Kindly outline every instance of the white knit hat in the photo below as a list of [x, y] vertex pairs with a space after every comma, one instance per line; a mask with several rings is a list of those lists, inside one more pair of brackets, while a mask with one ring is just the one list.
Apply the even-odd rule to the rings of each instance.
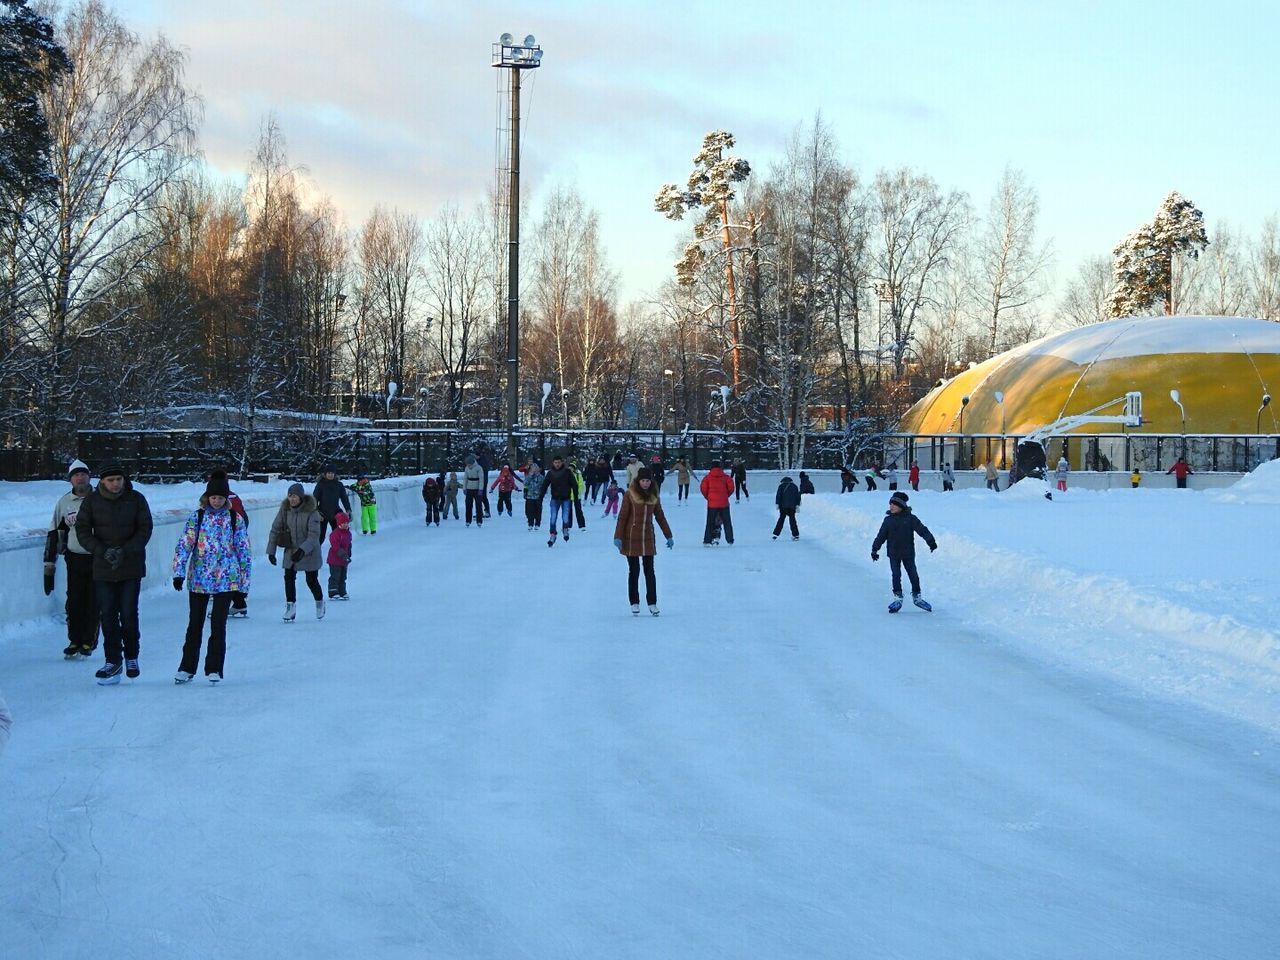
[[68, 478], [75, 473], [82, 470], [87, 473], [90, 473], [88, 466], [79, 459], [74, 459], [70, 464], [67, 471]]

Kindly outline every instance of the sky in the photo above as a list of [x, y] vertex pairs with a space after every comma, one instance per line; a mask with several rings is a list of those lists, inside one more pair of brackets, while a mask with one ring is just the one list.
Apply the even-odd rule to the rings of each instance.
[[276, 112], [291, 153], [355, 228], [378, 202], [430, 218], [449, 202], [466, 208], [482, 199], [495, 180], [500, 71], [490, 67], [491, 44], [503, 32], [535, 36], [545, 56], [525, 84], [522, 175], [533, 206], [555, 185], [574, 185], [597, 212], [623, 300], [644, 299], [671, 275], [684, 230], [653, 211], [653, 196], [664, 182], [683, 182], [706, 131], [726, 128], [738, 138], [737, 151], [763, 176], [782, 154], [789, 137], [820, 113], [834, 133], [844, 158], [867, 180], [879, 169], [909, 166], [930, 174], [943, 188], [965, 190], [983, 212], [1005, 166], [1023, 170], [1041, 197], [1040, 234], [1053, 245], [1059, 289], [1088, 256], [1103, 255], [1153, 214], [1164, 195], [1175, 188], [1203, 209], [1211, 232], [1222, 220], [1253, 235], [1280, 206], [1276, 185], [1280, 131], [1271, 120], [1278, 83], [1270, 45], [1280, 26], [1276, 5], [1236, 0], [1209, 5], [1182, 0], [1051, 3], [936, 0], [904, 2], [735, 3], [727, 20], [723, 4], [665, 0], [607, 4], [562, 0], [552, 3], [242, 0], [117, 0], [115, 8], [139, 33], [161, 32], [190, 52], [188, 79], [205, 100], [202, 147], [212, 169], [242, 176], [265, 115]]

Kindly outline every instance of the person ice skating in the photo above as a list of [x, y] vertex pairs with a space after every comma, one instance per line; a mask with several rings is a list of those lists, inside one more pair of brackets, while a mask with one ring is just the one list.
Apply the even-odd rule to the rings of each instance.
[[890, 464], [885, 473], [889, 491], [896, 491], [898, 488], [898, 474], [896, 462]]
[[[582, 502], [585, 486], [583, 478], [574, 459], [570, 459], [566, 465], [573, 475], [574, 481], [571, 491], [571, 500], [574, 517], [579, 528], [585, 529], [585, 519]], [[564, 528], [569, 530], [569, 524]]]
[[[213, 469], [209, 473], [205, 481], [217, 480], [227, 482], [229, 491], [227, 498], [227, 506], [248, 529], [249, 517], [242, 500], [234, 490], [230, 488], [230, 480], [226, 471], [221, 469]], [[234, 618], [246, 618], [248, 614], [247, 605], [247, 591], [236, 590], [232, 592], [232, 603], [229, 617]]]
[[734, 482], [723, 470], [720, 461], [714, 461], [710, 469], [701, 481], [700, 490], [707, 502], [707, 516], [704, 534], [704, 545], [715, 545], [719, 543], [722, 527], [727, 545], [733, 545], [734, 539], [729, 503], [729, 496], [734, 492]]
[[329, 548], [325, 559], [329, 567], [328, 588], [328, 598], [332, 600], [349, 600], [347, 588], [347, 575], [352, 556], [353, 538], [350, 529], [350, 519], [346, 514], [339, 512], [335, 517], [336, 526], [329, 537]]
[[775, 503], [778, 509], [778, 519], [773, 531], [772, 539], [777, 540], [782, 530], [784, 521], [789, 521], [793, 541], [799, 539], [799, 532], [796, 518], [796, 514], [801, 502], [801, 494], [799, 489], [789, 476], [784, 476], [780, 482], [775, 498]]
[[481, 494], [484, 482], [484, 472], [474, 454], [466, 454], [463, 476], [463, 487], [465, 503], [465, 521], [467, 526], [471, 525], [474, 511], [475, 521], [478, 527], [482, 526], [484, 517], [483, 500]]
[[988, 459], [984, 465], [984, 474], [987, 489], [999, 492], [999, 474], [992, 460]]
[[138, 604], [141, 581], [146, 575], [146, 546], [152, 534], [152, 516], [146, 498], [133, 487], [122, 467], [113, 463], [103, 469], [98, 487], [82, 501], [75, 520], [75, 532], [78, 542], [93, 555], [93, 574], [105, 662], [95, 675], [100, 685], [119, 684], [122, 670], [131, 678], [139, 676], [140, 630]]
[[62, 555], [66, 568], [66, 585], [64, 606], [67, 630], [67, 645], [62, 652], [66, 659], [87, 658], [97, 649], [99, 625], [93, 571], [93, 554], [79, 542], [75, 532], [75, 523], [81, 505], [92, 491], [89, 468], [77, 458], [69, 465], [67, 478], [72, 488], [56, 502], [47, 535], [43, 557], [44, 589], [46, 597], [52, 593], [55, 585], [56, 558]]
[[563, 540], [568, 541], [570, 528], [572, 521], [572, 505], [573, 491], [577, 481], [575, 475], [566, 465], [561, 456], [555, 455], [552, 460], [551, 469], [546, 472], [545, 492], [551, 499], [548, 547], [553, 546], [556, 540], [558, 524], [562, 529]]
[[1139, 469], [1135, 468], [1132, 472], [1130, 478], [1131, 488], [1136, 489], [1140, 487], [1142, 476]]
[[874, 465], [866, 469], [864, 476], [865, 484], [869, 493], [877, 490], [876, 480], [880, 475], [879, 467]]
[[666, 471], [659, 455], [656, 454], [651, 457], [651, 462], [649, 468], [652, 475], [653, 485], [655, 490], [660, 496], [662, 485], [665, 479]]
[[611, 470], [624, 470], [627, 465], [621, 450], [616, 450], [611, 462]]
[[491, 464], [488, 453], [482, 449], [476, 453], [476, 461], [480, 468], [482, 473], [479, 491], [479, 502], [485, 519], [489, 519], [491, 515], [491, 506], [488, 495], [488, 476]]
[[189, 616], [180, 663], [175, 678], [175, 683], [184, 684], [194, 679], [199, 662], [205, 618], [212, 602], [209, 638], [204, 663], [204, 674], [212, 684], [223, 680], [226, 649], [226, 625], [234, 596], [248, 594], [252, 565], [248, 526], [230, 506], [230, 488], [225, 475], [209, 479], [199, 507], [188, 519], [175, 547], [172, 570], [174, 591], [181, 591], [185, 582], [188, 587]]
[[376, 493], [367, 475], [362, 474], [357, 477], [357, 482], [349, 488], [359, 498], [360, 504], [361, 534], [377, 535], [377, 504]]
[[424, 503], [426, 524], [439, 526], [440, 520], [440, 501], [442, 494], [441, 487], [436, 477], [427, 476], [424, 481], [421, 493]]
[[614, 482], [613, 472], [603, 454], [600, 454], [593, 462], [589, 463], [584, 478], [587, 483], [587, 488], [592, 504], [597, 503], [605, 488], [609, 483]]
[[347, 488], [337, 476], [333, 465], [327, 464], [322, 467], [320, 477], [313, 489], [312, 496], [321, 515], [322, 521], [319, 537], [322, 543], [326, 530], [333, 525], [333, 517], [340, 508], [350, 516], [353, 512], [347, 493]]
[[680, 457], [675, 461], [674, 468], [676, 475], [678, 490], [678, 502], [688, 499], [691, 475], [691, 469], [684, 457]]
[[603, 497], [605, 507], [602, 519], [612, 514], [617, 516], [619, 510], [620, 490], [616, 482], [611, 480], [608, 485]]
[[841, 488], [840, 493], [853, 492], [857, 483], [857, 478], [852, 469], [849, 465], [845, 465], [840, 468]]
[[942, 477], [942, 488], [943, 492], [954, 492], [955, 476], [951, 463], [944, 463], [941, 473]]
[[286, 604], [284, 622], [293, 622], [296, 617], [296, 576], [299, 571], [303, 572], [307, 586], [314, 599], [317, 619], [323, 619], [326, 609], [318, 575], [322, 560], [320, 532], [322, 528], [322, 519], [313, 496], [307, 496], [301, 484], [295, 483], [288, 488], [288, 492], [273, 521], [266, 550], [269, 563], [277, 565], [276, 550], [280, 546], [284, 555], [284, 577]]
[[878, 562], [880, 546], [886, 545], [890, 565], [894, 600], [889, 607], [890, 612], [899, 612], [903, 600], [901, 573], [905, 567], [911, 586], [913, 603], [927, 611], [932, 607], [922, 598], [919, 578], [915, 562], [915, 550], [914, 537], [918, 534], [926, 543], [932, 553], [938, 547], [932, 534], [914, 514], [908, 505], [909, 495], [900, 491], [891, 496], [888, 510], [872, 546], [871, 559]]
[[743, 462], [739, 460], [732, 466], [732, 480], [734, 484], [734, 491], [735, 502], [740, 502], [740, 497], [746, 497], [749, 501], [749, 493], [747, 489], [747, 471]]
[[497, 489], [498, 494], [497, 513], [501, 515], [505, 504], [508, 517], [513, 515], [512, 504], [512, 492], [521, 487], [520, 482], [511, 469], [509, 465], [503, 464], [498, 475], [490, 486], [490, 490]]
[[799, 491], [801, 495], [812, 495], [816, 493], [814, 486], [810, 477], [805, 471], [799, 471]]
[[523, 490], [527, 528], [530, 532], [540, 528], [542, 517], [542, 509], [546, 478], [538, 461], [533, 461], [526, 473]]
[[909, 484], [914, 492], [918, 492], [920, 479], [920, 469], [917, 461], [912, 461], [910, 465], [908, 479]]
[[1183, 457], [1179, 457], [1175, 463], [1165, 474], [1174, 474], [1178, 490], [1187, 488], [1187, 477], [1193, 472]]
[[666, 538], [666, 544], [669, 549], [674, 545], [673, 536], [664, 514], [659, 496], [650, 469], [642, 468], [624, 497], [615, 527], [614, 545], [628, 560], [628, 595], [633, 615], [639, 615], [639, 575], [643, 566], [646, 589], [646, 602], [651, 615], [659, 616], [654, 565], [657, 545], [652, 524], [656, 521]]
[[633, 453], [629, 455], [626, 467], [626, 487], [629, 489], [634, 482], [635, 478], [642, 466], [636, 454]]
[[442, 473], [440, 481], [442, 488], [441, 511], [443, 519], [448, 519], [451, 512], [453, 519], [460, 519], [457, 497], [460, 486], [459, 479], [456, 471], [450, 471], [446, 479]]
[[1070, 470], [1069, 464], [1064, 455], [1059, 460], [1056, 465], [1055, 472], [1057, 491], [1066, 492], [1068, 487], [1067, 483]]

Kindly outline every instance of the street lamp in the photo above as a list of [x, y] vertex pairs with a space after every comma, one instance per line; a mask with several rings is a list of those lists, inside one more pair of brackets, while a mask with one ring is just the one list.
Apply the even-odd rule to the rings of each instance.
[[386, 407], [388, 422], [391, 418], [390, 409], [392, 401], [398, 390], [398, 384], [394, 381], [390, 381], [387, 386]]
[[522, 43], [516, 42], [510, 33], [503, 33], [491, 49], [491, 66], [510, 70], [510, 135], [508, 201], [508, 229], [507, 418], [507, 457], [512, 464], [518, 461], [517, 439], [515, 432], [519, 414], [519, 214], [520, 199], [519, 180], [520, 158], [520, 88], [522, 70], [539, 68], [543, 53], [533, 35], [527, 35]]
[[1001, 433], [1002, 437], [1001, 452], [1001, 461], [1002, 467], [1007, 462], [1006, 449], [1006, 426], [1004, 400], [1004, 395], [1002, 391], [994, 391], [994, 398], [1000, 407], [1001, 415]]
[[565, 428], [568, 429], [569, 423], [569, 416], [567, 402], [570, 391], [566, 388], [561, 390], [562, 402], [562, 406]]
[[967, 394], [962, 396], [961, 401], [961, 407], [959, 419], [959, 429], [960, 437], [958, 441], [958, 449], [957, 462], [968, 464], [964, 457], [964, 448], [963, 444], [964, 426], [964, 419], [965, 409], [969, 403], [971, 398]]
[[1186, 413], [1180, 398], [1180, 391], [1176, 389], [1171, 389], [1169, 394], [1171, 399], [1179, 408], [1181, 417], [1182, 449], [1182, 455], [1185, 459], [1187, 453], [1186, 430]]
[[541, 419], [545, 413], [545, 404], [553, 388], [553, 384], [549, 382], [543, 382], [541, 386], [542, 388], [542, 395], [540, 407], [540, 426], [541, 424]]
[[674, 429], [674, 371], [668, 368], [663, 370], [663, 376], [668, 379], [670, 391], [670, 400], [668, 405], [669, 411], [673, 414], [672, 419], [672, 425]]
[[1260, 424], [1261, 413], [1271, 402], [1271, 394], [1264, 394], [1262, 397], [1262, 402], [1257, 412], [1256, 433], [1260, 435], [1261, 431]]

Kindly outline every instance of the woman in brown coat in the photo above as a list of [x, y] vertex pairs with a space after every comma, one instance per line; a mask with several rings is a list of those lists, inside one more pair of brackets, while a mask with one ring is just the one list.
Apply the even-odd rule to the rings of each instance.
[[628, 591], [633, 615], [639, 615], [639, 575], [642, 564], [646, 583], [646, 597], [649, 610], [653, 616], [658, 616], [654, 562], [656, 542], [653, 526], [655, 520], [666, 537], [666, 546], [672, 549], [674, 542], [671, 531], [664, 514], [651, 471], [641, 467], [623, 499], [616, 526], [614, 544], [627, 559], [629, 568]]

